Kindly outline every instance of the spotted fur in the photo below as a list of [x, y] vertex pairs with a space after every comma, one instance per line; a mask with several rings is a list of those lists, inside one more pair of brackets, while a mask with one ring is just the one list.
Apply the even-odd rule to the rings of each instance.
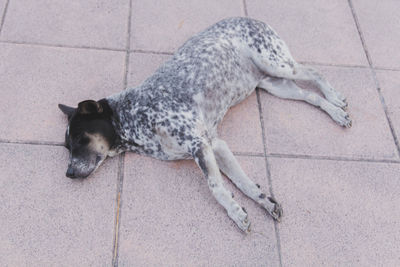
[[[351, 121], [343, 109], [346, 105], [344, 97], [333, 89], [325, 79], [314, 70], [295, 62], [284, 42], [271, 27], [262, 22], [247, 18], [231, 18], [225, 19], [192, 37], [177, 50], [173, 57], [157, 69], [154, 74], [137, 87], [128, 89], [97, 102], [91, 102], [79, 116], [87, 116], [93, 112], [100, 116], [104, 110], [109, 110], [111, 126], [116, 136], [112, 141], [101, 138], [102, 132], [86, 129], [80, 131], [89, 131], [91, 142], [102, 140], [103, 144], [90, 144], [92, 150], [100, 151], [107, 147], [109, 157], [125, 151], [130, 151], [154, 157], [163, 160], [172, 160], [193, 158], [205, 175], [211, 191], [217, 200], [226, 210], [230, 218], [244, 231], [249, 231], [250, 224], [247, 213], [233, 198], [233, 194], [223, 187], [220, 170], [226, 174], [238, 188], [268, 211], [278, 221], [282, 215], [281, 206], [271, 197], [267, 197], [258, 184], [253, 183], [243, 171], [224, 141], [218, 138], [217, 127], [229, 108], [245, 99], [258, 87], [280, 97], [306, 101], [323, 109], [336, 121], [343, 126], [351, 126]], [[319, 96], [313, 93], [304, 91], [293, 83], [297, 80], [308, 80], [316, 84], [321, 90], [325, 98]], [[73, 116], [70, 120], [70, 127], [75, 120]], [[67, 138], [71, 129], [68, 127]]]

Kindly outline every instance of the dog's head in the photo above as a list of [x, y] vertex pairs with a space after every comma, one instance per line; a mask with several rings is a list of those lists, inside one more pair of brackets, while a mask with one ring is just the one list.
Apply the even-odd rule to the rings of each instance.
[[65, 147], [69, 150], [70, 160], [66, 174], [67, 177], [74, 178], [85, 178], [91, 174], [106, 158], [115, 140], [116, 136], [114, 128], [111, 121], [112, 115], [112, 111], [106, 100], [95, 101], [93, 100], [87, 100], [79, 103], [77, 108], [70, 107], [60, 104], [58, 105], [62, 112], [68, 116], [68, 125], [65, 136]]

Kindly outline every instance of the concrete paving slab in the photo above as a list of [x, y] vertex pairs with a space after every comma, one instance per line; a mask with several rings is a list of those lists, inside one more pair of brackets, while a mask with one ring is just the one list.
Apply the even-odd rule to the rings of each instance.
[[[225, 211], [214, 199], [200, 170], [193, 161], [164, 162], [133, 154], [127, 154], [125, 164], [125, 171], [122, 203], [119, 254], [119, 266], [159, 265], [168, 266], [266, 266], [279, 266], [279, 261], [277, 251], [273, 220], [258, 206], [251, 200], [244, 196], [231, 184], [226, 182], [227, 188], [233, 192], [237, 201], [245, 206], [252, 224], [252, 232], [248, 235], [243, 234], [228, 217]], [[254, 157], [237, 157], [243, 168], [248, 175], [263, 188], [268, 188], [267, 183], [264, 158]]]
[[54, 48], [24, 45], [0, 44], [0, 86], [2, 93], [0, 100], [0, 124], [8, 127], [0, 127], [0, 139], [13, 140], [27, 140], [64, 142], [65, 131], [67, 122], [66, 118], [57, 107], [58, 103], [76, 106], [78, 102], [88, 99], [99, 99], [123, 89], [123, 83], [125, 59], [125, 52], [119, 52], [79, 49]]
[[158, 68], [160, 66], [172, 56], [170, 55], [156, 54], [134, 53], [130, 53], [128, 78], [127, 82], [129, 87], [134, 87], [138, 86], [155, 72]]
[[352, 0], [358, 18], [368, 51], [372, 59], [374, 67], [393, 68], [400, 69], [400, 54], [398, 51], [398, 45], [400, 41], [400, 18], [399, 14], [400, 6], [400, 2], [395, 0], [388, 0], [384, 1], [374, 0]]
[[63, 147], [28, 145], [0, 144], [0, 167], [1, 171], [0, 180], [1, 187], [0, 200], [0, 215], [1, 227], [0, 236], [1, 266], [106, 266], [111, 264], [114, 234], [114, 222], [118, 159], [108, 160], [91, 176], [85, 180], [73, 180], [65, 177], [68, 158], [67, 150]]
[[16, 0], [10, 2], [8, 9], [7, 16], [0, 39], [4, 40], [74, 46], [89, 46], [110, 48], [125, 49], [128, 35], [129, 0], [119, 0], [99, 1], [95, 0], [77, 1], [60, 0], [56, 1], [48, 0]]
[[383, 96], [388, 109], [389, 115], [398, 138], [400, 137], [400, 90], [399, 92], [400, 84], [400, 79], [399, 81], [400, 72], [396, 71], [377, 71], [377, 78], [378, 78]]
[[[259, 153], [263, 153], [262, 134], [256, 94], [254, 92], [251, 96], [241, 103], [229, 110], [226, 116], [223, 120], [218, 130], [221, 138], [227, 142], [231, 150], [236, 152]], [[128, 87], [134, 87], [139, 85], [148, 77], [164, 62], [171, 56], [167, 55], [134, 53], [130, 53], [130, 59], [128, 79]]]
[[[370, 70], [366, 69], [360, 69], [316, 66], [320, 71], [335, 88], [346, 96], [349, 104], [348, 111], [353, 120], [353, 126], [349, 129], [343, 128], [338, 125], [323, 111], [302, 101], [284, 100], [273, 96], [263, 91], [261, 96], [266, 135], [266, 144], [268, 153], [301, 154], [320, 156], [337, 156], [388, 159], [398, 159], [397, 153], [393, 138], [384, 113]], [[310, 84], [302, 84], [306, 88], [310, 88]]]
[[271, 166], [271, 170], [273, 189], [277, 199], [281, 201], [285, 212], [282, 222], [278, 225], [280, 236], [283, 266], [398, 266], [400, 262], [399, 252], [400, 246], [400, 210], [398, 209], [400, 185], [398, 181], [400, 164], [353, 162], [346, 162], [292, 159], [269, 159]]
[[203, 30], [212, 24], [226, 17], [239, 16], [243, 16], [244, 12], [241, 0], [221, 0], [217, 1], [209, 0], [198, 1], [194, 0], [166, 0], [162, 1], [156, 0], [150, 0], [148, 1], [133, 1], [132, 13], [131, 42], [131, 48], [133, 49], [172, 52], [182, 45], [186, 40], [196, 33]]
[[269, 24], [277, 31], [279, 35], [287, 44], [292, 54], [296, 60], [336, 64], [363, 65], [368, 65], [356, 27], [347, 0], [331, 1], [314, 0], [308, 1], [299, 1], [295, 0], [283, 1], [251, 0], [246, 2], [249, 16], [263, 21]]

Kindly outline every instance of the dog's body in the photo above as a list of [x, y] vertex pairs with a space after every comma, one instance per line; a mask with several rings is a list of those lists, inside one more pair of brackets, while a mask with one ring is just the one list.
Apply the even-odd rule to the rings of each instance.
[[[66, 135], [66, 142], [71, 152], [71, 161], [67, 173], [70, 178], [85, 177], [97, 168], [105, 158], [126, 151], [133, 151], [164, 160], [171, 160], [193, 158], [206, 176], [210, 189], [219, 203], [227, 210], [228, 214], [242, 230], [247, 231], [250, 225], [246, 211], [236, 203], [231, 194], [223, 187], [220, 170], [224, 173], [248, 196], [265, 208], [275, 219], [279, 219], [282, 213], [280, 206], [273, 198], [266, 196], [257, 185], [250, 180], [243, 171], [224, 141], [218, 139], [217, 126], [230, 107], [243, 100], [258, 87], [280, 97], [305, 101], [321, 108], [342, 126], [351, 127], [351, 122], [346, 113], [342, 110], [346, 105], [344, 97], [333, 89], [318, 73], [295, 62], [285, 44], [269, 26], [259, 21], [246, 18], [230, 18], [222, 21], [189, 39], [178, 51], [151, 76], [138, 87], [126, 90], [99, 101], [84, 101], [75, 109], [60, 105], [61, 109], [69, 116], [70, 122]], [[292, 80], [297, 80], [310, 80], [320, 88], [326, 99], [301, 89]]]

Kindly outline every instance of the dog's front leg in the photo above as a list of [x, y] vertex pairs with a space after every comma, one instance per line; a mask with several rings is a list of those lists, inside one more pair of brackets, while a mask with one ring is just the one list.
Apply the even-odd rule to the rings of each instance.
[[279, 221], [283, 213], [281, 206], [276, 202], [274, 198], [267, 196], [259, 187], [259, 186], [249, 179], [249, 177], [245, 174], [240, 165], [229, 148], [225, 141], [215, 138], [212, 143], [213, 150], [216, 157], [217, 163], [222, 172], [227, 175], [230, 180], [245, 194], [266, 209], [269, 213], [275, 220]]
[[223, 185], [221, 174], [218, 166], [213, 152], [211, 146], [207, 144], [203, 144], [193, 155], [196, 162], [205, 175], [207, 179], [208, 185], [212, 193], [218, 202], [220, 204], [225, 208], [227, 212], [229, 217], [237, 224], [240, 229], [246, 232], [250, 232], [250, 224], [247, 213], [232, 197], [232, 193], [227, 190]]

